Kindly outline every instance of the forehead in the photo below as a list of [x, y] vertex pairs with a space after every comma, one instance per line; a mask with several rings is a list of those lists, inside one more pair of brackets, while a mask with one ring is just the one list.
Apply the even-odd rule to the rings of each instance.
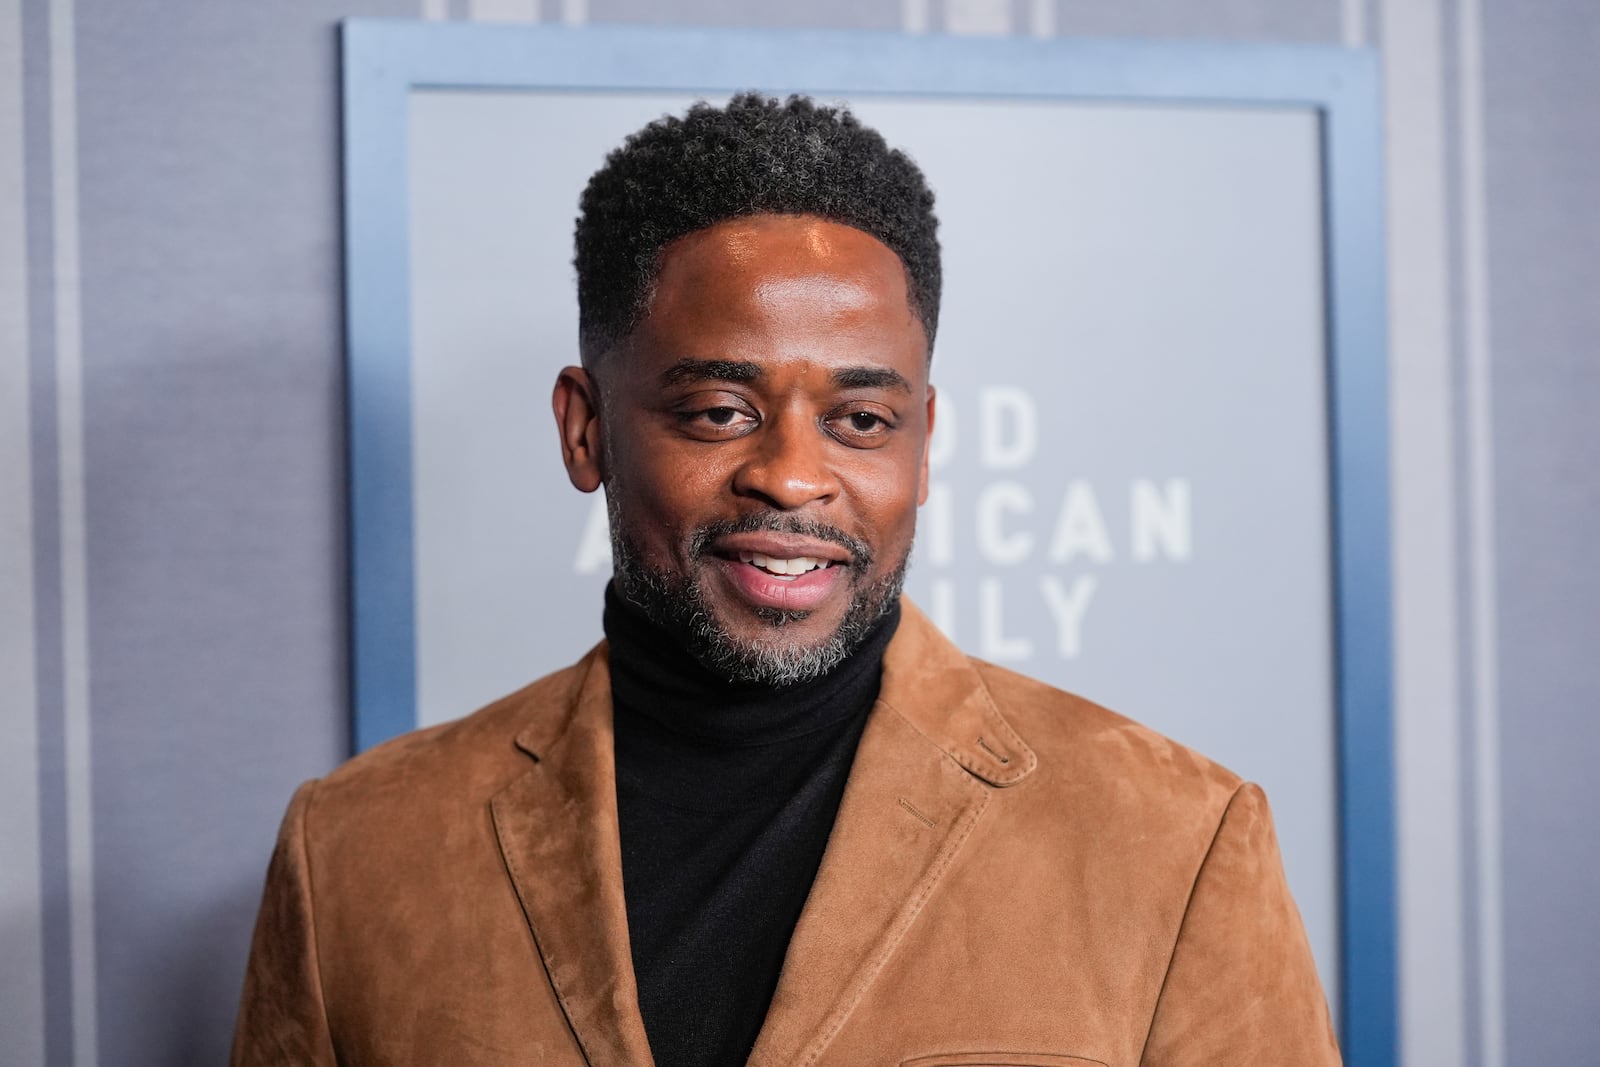
[[766, 213], [727, 219], [670, 242], [662, 251], [660, 279], [672, 274], [715, 272], [746, 278], [755, 273], [826, 272], [860, 276], [882, 282], [898, 282], [901, 296], [905, 293], [904, 268], [898, 256], [879, 240], [855, 227], [813, 215]]
[[649, 340], [675, 347], [691, 343], [702, 345], [743, 336], [749, 341], [802, 345], [807, 338], [837, 344], [853, 342], [885, 349], [926, 348], [921, 323], [911, 308], [905, 268], [897, 254], [875, 238], [855, 228], [814, 216], [765, 214], [728, 220], [678, 239], [664, 249], [650, 305], [640, 329]]

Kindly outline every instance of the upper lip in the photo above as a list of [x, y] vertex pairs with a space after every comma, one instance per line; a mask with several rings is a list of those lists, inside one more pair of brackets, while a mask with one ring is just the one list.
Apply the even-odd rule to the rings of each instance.
[[751, 552], [775, 559], [791, 559], [806, 557], [848, 564], [852, 554], [842, 546], [828, 541], [797, 535], [789, 535], [764, 531], [725, 535], [716, 539], [710, 548], [718, 555], [733, 556], [740, 552]]

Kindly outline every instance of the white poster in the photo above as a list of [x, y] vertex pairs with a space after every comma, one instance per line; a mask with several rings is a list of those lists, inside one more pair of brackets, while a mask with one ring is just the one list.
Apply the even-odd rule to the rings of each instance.
[[[1336, 997], [1339, 893], [1320, 129], [1316, 110], [863, 97], [850, 101], [859, 115], [919, 161], [938, 195], [946, 290], [931, 378], [939, 391], [931, 497], [921, 512], [908, 592], [967, 651], [1088, 696], [1200, 750], [1267, 788], [1289, 876], [1330, 994]], [[573, 491], [560, 464], [548, 396], [558, 368], [577, 361], [572, 235], [578, 194], [607, 151], [648, 120], [686, 108], [693, 95], [422, 90], [411, 93], [409, 137], [412, 434], [418, 723], [450, 720], [577, 658], [600, 637], [601, 591], [610, 569], [602, 498]]]

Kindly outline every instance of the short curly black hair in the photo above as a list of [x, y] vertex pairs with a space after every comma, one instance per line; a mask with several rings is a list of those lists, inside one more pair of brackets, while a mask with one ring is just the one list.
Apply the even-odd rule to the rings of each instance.
[[909, 302], [923, 324], [931, 355], [940, 302], [941, 266], [933, 193], [913, 160], [844, 108], [825, 106], [798, 94], [782, 100], [751, 92], [735, 95], [723, 108], [699, 101], [682, 118], [667, 116], [642, 128], [611, 153], [581, 195], [575, 236], [581, 354], [588, 366], [632, 332], [647, 309], [663, 250], [673, 240], [728, 219], [763, 213], [815, 215], [865, 231], [898, 254], [906, 270]]

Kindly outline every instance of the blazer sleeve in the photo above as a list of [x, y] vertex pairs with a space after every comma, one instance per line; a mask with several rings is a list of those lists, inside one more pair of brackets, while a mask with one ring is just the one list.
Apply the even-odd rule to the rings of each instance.
[[230, 1063], [235, 1067], [335, 1067], [337, 1060], [332, 1044], [322, 991], [311, 882], [306, 843], [306, 821], [316, 783], [312, 780], [299, 787], [288, 807], [266, 877], [265, 888], [255, 928], [235, 1032]]
[[1342, 1063], [1327, 1005], [1303, 927], [1287, 885], [1266, 798], [1260, 787], [1245, 783], [1232, 796], [1195, 882], [1158, 1000], [1141, 1067], [1221, 1067], [1225, 1065], [1273, 1064], [1288, 1067], [1328, 1067]]

